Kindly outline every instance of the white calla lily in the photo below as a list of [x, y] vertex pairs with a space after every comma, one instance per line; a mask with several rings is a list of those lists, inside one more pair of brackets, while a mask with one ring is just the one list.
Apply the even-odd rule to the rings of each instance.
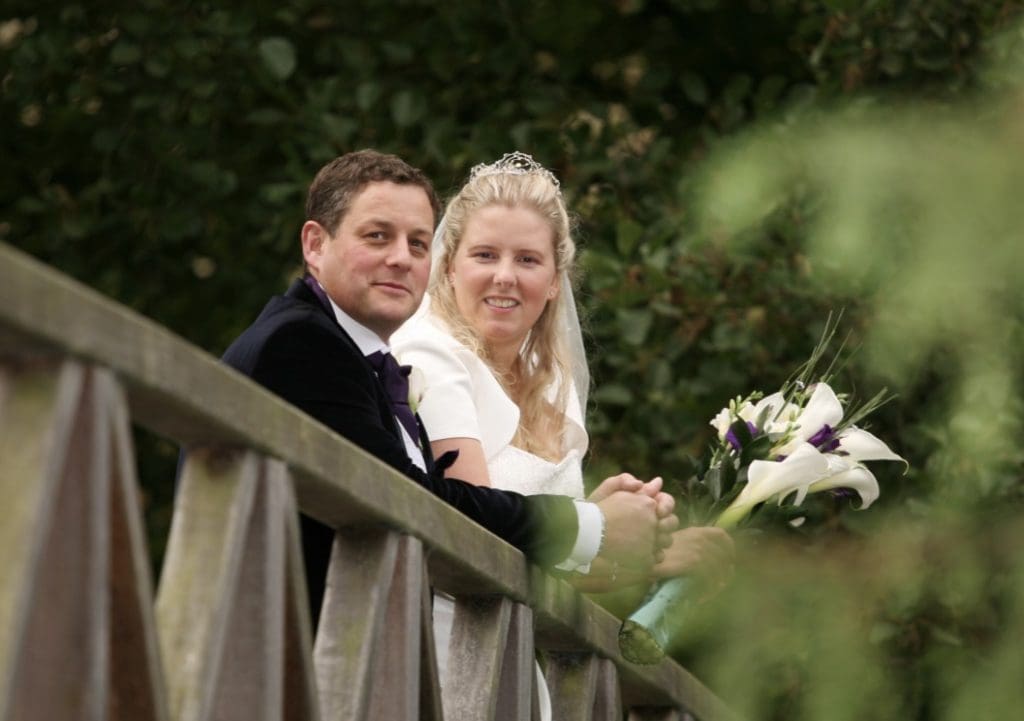
[[843, 405], [827, 383], [820, 382], [815, 385], [811, 395], [803, 409], [792, 419], [794, 426], [792, 435], [785, 444], [774, 451], [780, 455], [790, 455], [801, 443], [805, 442], [817, 433], [826, 425], [834, 428], [840, 423], [843, 417]]
[[826, 458], [828, 463], [829, 471], [827, 475], [811, 484], [806, 491], [811, 493], [840, 488], [852, 490], [858, 494], [861, 500], [861, 509], [867, 508], [879, 497], [880, 491], [876, 478], [867, 468], [848, 457], [829, 454]]
[[756, 505], [774, 499], [780, 501], [795, 491], [802, 498], [809, 486], [827, 474], [830, 469], [826, 457], [811, 445], [804, 443], [782, 461], [753, 461], [748, 468], [747, 483], [733, 502], [720, 516], [716, 525], [730, 529], [743, 519]]
[[856, 461], [889, 460], [907, 462], [902, 457], [890, 450], [886, 444], [874, 435], [855, 426], [851, 426], [838, 435], [839, 449]]

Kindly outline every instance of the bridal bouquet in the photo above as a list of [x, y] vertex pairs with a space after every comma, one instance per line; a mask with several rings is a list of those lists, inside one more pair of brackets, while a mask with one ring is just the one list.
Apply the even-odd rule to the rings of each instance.
[[[854, 408], [848, 396], [837, 394], [828, 383], [832, 369], [812, 381], [815, 368], [836, 328], [830, 319], [822, 338], [811, 357], [781, 390], [766, 397], [759, 393], [735, 398], [710, 423], [718, 432], [691, 484], [710, 499], [714, 525], [732, 530], [763, 509], [787, 510], [775, 515], [797, 525], [800, 505], [808, 494], [829, 491], [859, 495], [861, 510], [870, 506], [879, 496], [878, 482], [863, 462], [881, 460], [904, 461], [879, 439], [856, 425], [890, 398], [886, 390]], [[620, 651], [628, 661], [643, 664], [657, 663], [664, 655], [664, 649], [678, 629], [695, 592], [695, 579], [683, 576], [660, 582], [644, 604], [623, 623], [619, 636]]]

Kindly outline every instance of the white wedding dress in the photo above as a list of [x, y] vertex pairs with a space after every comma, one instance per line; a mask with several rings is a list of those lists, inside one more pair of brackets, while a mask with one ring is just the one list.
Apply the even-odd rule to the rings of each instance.
[[[391, 338], [392, 351], [401, 363], [414, 366], [411, 382], [411, 400], [431, 439], [468, 438], [479, 440], [485, 453], [491, 486], [528, 495], [547, 493], [582, 499], [584, 489], [581, 463], [588, 444], [575, 388], [571, 386], [563, 442], [563, 458], [557, 464], [511, 445], [519, 422], [519, 409], [507, 395], [487, 365], [471, 350], [452, 337], [442, 323], [427, 310], [413, 318]], [[445, 678], [455, 605], [449, 597], [435, 593], [434, 608], [434, 630], [440, 677]], [[538, 665], [536, 669], [538, 704], [542, 721], [551, 720], [551, 705], [546, 683]]]
[[525, 495], [544, 494], [553, 494], [569, 496], [576, 499], [583, 499], [582, 455], [578, 449], [569, 449], [559, 463], [554, 463], [511, 445], [504, 447], [494, 458], [488, 460], [487, 466], [493, 487], [517, 492]]

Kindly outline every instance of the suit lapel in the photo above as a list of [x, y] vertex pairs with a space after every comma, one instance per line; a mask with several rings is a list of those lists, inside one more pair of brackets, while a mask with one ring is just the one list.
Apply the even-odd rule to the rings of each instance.
[[[402, 434], [382, 383], [370, 364], [354, 341], [339, 323], [329, 303], [325, 305], [323, 301], [309, 288], [303, 280], [299, 279], [292, 283], [285, 295], [313, 306], [320, 310], [329, 321], [332, 327], [351, 353], [359, 357], [367, 373], [373, 380], [376, 398], [381, 417], [389, 419], [388, 427], [397, 439], [402, 440]], [[421, 437], [425, 436], [422, 425], [417, 417]], [[432, 463], [428, 462], [428, 471]]]
[[423, 455], [426, 467], [428, 473], [432, 472], [434, 465], [434, 459], [431, 448], [430, 441], [425, 428], [418, 413], [415, 416], [419, 433], [419, 441], [420, 449]]

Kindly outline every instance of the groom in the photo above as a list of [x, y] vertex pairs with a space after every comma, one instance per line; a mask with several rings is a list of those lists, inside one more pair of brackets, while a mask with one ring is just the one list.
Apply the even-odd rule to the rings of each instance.
[[[442, 498], [478, 523], [524, 552], [530, 560], [543, 566], [585, 571], [595, 556], [643, 570], [652, 564], [672, 523], [670, 499], [650, 488], [638, 493], [642, 483], [626, 474], [603, 483], [596, 503], [575, 502], [564, 496], [530, 496], [474, 485], [443, 475], [451, 459], [432, 459], [429, 440], [407, 406], [407, 381], [388, 351], [388, 338], [416, 311], [425, 292], [430, 271], [432, 237], [441, 206], [427, 177], [395, 156], [364, 150], [339, 157], [320, 170], [309, 189], [301, 240], [307, 273], [282, 295], [273, 297], [253, 324], [226, 350], [223, 360]], [[311, 606], [316, 618], [322, 596], [334, 530], [303, 515], [303, 542]]]

